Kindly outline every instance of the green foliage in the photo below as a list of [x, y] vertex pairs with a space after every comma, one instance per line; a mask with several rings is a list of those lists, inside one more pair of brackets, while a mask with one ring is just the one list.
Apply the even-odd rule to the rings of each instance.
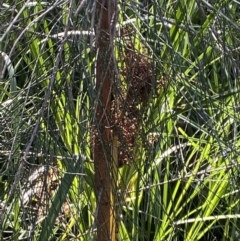
[[[239, 190], [238, 186], [239, 166], [239, 71], [239, 2], [230, 0], [206, 1], [183, 0], [173, 1], [128, 1], [118, 0], [119, 15], [114, 44], [119, 73], [123, 90], [128, 88], [122, 73], [126, 65], [123, 59], [129, 44], [139, 55], [149, 58], [154, 68], [152, 80], [152, 97], [144, 104], [140, 104], [136, 107], [141, 111], [141, 126], [138, 130], [132, 164], [121, 167], [118, 174], [117, 207], [119, 218], [119, 240], [185, 240], [239, 240], [240, 231], [238, 227], [239, 211]], [[48, 2], [30, 1], [5, 1], [0, 8], [0, 19], [3, 24], [0, 31], [0, 206], [0, 240], [94, 240], [95, 235], [97, 206], [93, 183], [94, 173], [91, 157], [91, 130], [96, 94], [94, 90], [95, 61], [97, 53], [94, 43], [94, 1], [87, 1], [80, 10], [81, 1], [52, 1]]]

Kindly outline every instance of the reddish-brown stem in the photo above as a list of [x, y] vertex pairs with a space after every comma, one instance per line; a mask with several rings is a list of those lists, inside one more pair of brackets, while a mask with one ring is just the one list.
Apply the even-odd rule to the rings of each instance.
[[113, 6], [109, 2], [109, 0], [98, 0], [96, 8], [96, 19], [97, 17], [96, 34], [97, 60], [96, 69], [96, 96], [95, 107], [96, 114], [94, 122], [94, 128], [93, 133], [94, 137], [93, 142], [93, 154], [95, 173], [95, 178], [94, 182], [97, 201], [97, 213], [96, 217], [97, 231], [97, 241], [115, 241], [115, 230], [114, 209], [111, 179], [111, 172], [110, 168], [112, 160], [111, 151], [111, 138], [110, 134], [111, 132], [110, 128], [111, 124], [110, 122], [111, 102], [111, 89], [114, 75], [113, 70], [113, 53], [111, 45], [111, 38], [110, 34], [111, 26], [111, 22], [114, 12]]

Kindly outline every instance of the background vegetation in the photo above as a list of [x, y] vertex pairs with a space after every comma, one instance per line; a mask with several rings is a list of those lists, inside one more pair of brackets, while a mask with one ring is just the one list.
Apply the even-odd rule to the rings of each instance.
[[[205, 240], [240, 240], [239, 220], [240, 216], [239, 191], [239, 66], [239, 33], [240, 5], [238, 1], [228, 0], [209, 1], [199, 0], [153, 0], [129, 1], [118, 0], [119, 11], [114, 44], [119, 83], [113, 86], [115, 101], [113, 109], [125, 116], [119, 124], [119, 165], [115, 190], [118, 228], [116, 240], [169, 240], [176, 241]], [[7, 1], [0, 3], [0, 179], [0, 240], [96, 240], [98, 206], [93, 183], [95, 172], [92, 158], [91, 141], [92, 124], [96, 114], [95, 65], [98, 52], [95, 43], [95, 18], [96, 2], [63, 0], [51, 1]], [[131, 141], [126, 137], [127, 133], [132, 133]], [[136, 96], [128, 95], [130, 89]]]

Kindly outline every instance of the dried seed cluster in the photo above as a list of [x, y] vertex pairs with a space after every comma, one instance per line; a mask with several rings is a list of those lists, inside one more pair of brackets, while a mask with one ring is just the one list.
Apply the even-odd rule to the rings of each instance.
[[[140, 51], [135, 49], [134, 44], [132, 44], [131, 38], [133, 29], [123, 29], [122, 33], [122, 37], [125, 43], [127, 43], [119, 58], [124, 67], [122, 67], [119, 73], [120, 79], [117, 86], [113, 86], [111, 96], [112, 94], [110, 120], [108, 124], [111, 128], [113, 134], [118, 140], [118, 167], [121, 167], [132, 162], [134, 155], [134, 150], [136, 147], [137, 135], [142, 124], [141, 122], [143, 114], [153, 88], [153, 65], [152, 61], [143, 55]], [[93, 126], [92, 137], [92, 144], [104, 140], [98, 137], [99, 131]], [[154, 88], [158, 89], [165, 85], [165, 80], [162, 80], [158, 83], [157, 81]]]
[[127, 89], [121, 88], [120, 93], [117, 97], [116, 95], [112, 103], [112, 109], [114, 125], [114, 133], [116, 133], [118, 137], [119, 142], [118, 165], [120, 167], [131, 162], [133, 158], [134, 153], [134, 149], [136, 142], [136, 136], [138, 131], [140, 127], [140, 120], [144, 110], [138, 108], [138, 105], [142, 103], [146, 103], [148, 99], [152, 89], [152, 67], [150, 61], [145, 58], [136, 51], [129, 47], [126, 51], [126, 60], [125, 58], [126, 67], [122, 70], [121, 74], [124, 78], [125, 82], [127, 85]]
[[[22, 197], [22, 201], [25, 208], [31, 208], [32, 212], [31, 215], [35, 214], [38, 220], [41, 220], [46, 213], [48, 208], [49, 202], [54, 195], [58, 186], [59, 186], [62, 175], [57, 168], [50, 167], [48, 168], [45, 166], [41, 166], [32, 173], [27, 180], [26, 186], [23, 190]], [[61, 211], [58, 216], [56, 222], [59, 223], [61, 218], [64, 217], [70, 213], [70, 209], [68, 203], [64, 202], [61, 208]]]

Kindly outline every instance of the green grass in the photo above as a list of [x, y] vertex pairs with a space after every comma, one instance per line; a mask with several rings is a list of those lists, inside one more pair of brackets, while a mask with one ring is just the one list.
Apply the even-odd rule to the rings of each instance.
[[[141, 54], [151, 59], [154, 67], [154, 75], [152, 81], [154, 96], [150, 98], [145, 106], [138, 104], [138, 110], [144, 110], [141, 117], [132, 164], [124, 166], [118, 170], [118, 211], [121, 218], [119, 222], [119, 240], [185, 240], [209, 240], [236, 241], [239, 236], [239, 192], [238, 183], [239, 169], [239, 65], [239, 3], [235, 1], [196, 1], [192, 0], [156, 1], [119, 1], [119, 15], [115, 43], [115, 51], [120, 74], [125, 65], [121, 58], [129, 43]], [[95, 172], [91, 158], [91, 130], [96, 94], [94, 90], [95, 61], [97, 52], [93, 38], [89, 35], [83, 35], [83, 31], [92, 30], [95, 21], [89, 10], [95, 8], [91, 0], [75, 15], [80, 2], [24, 2], [5, 1], [0, 10], [0, 19], [3, 26], [0, 35], [0, 54], [5, 57], [0, 59], [0, 77], [6, 63], [4, 76], [0, 81], [0, 195], [1, 207], [4, 211], [0, 216], [0, 240], [94, 240], [97, 223], [97, 206], [93, 182]], [[30, 176], [43, 165], [57, 174], [60, 182], [54, 184], [47, 179], [48, 171], [37, 181], [31, 182]], [[42, 192], [37, 190], [28, 203], [23, 202], [24, 190], [36, 190], [36, 183], [42, 187]], [[150, 143], [147, 138], [152, 135], [156, 136], [154, 142]], [[118, 36], [124, 30], [130, 32], [128, 36]], [[157, 88], [159, 82], [166, 81], [165, 87]], [[128, 88], [121, 75], [122, 88]]]

